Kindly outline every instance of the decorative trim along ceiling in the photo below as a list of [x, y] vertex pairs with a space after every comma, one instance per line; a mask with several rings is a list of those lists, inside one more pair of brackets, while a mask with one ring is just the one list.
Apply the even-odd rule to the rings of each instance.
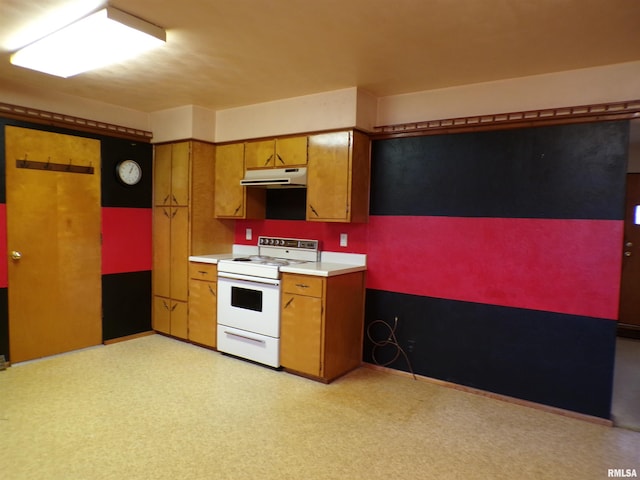
[[534, 126], [573, 123], [579, 123], [640, 118], [640, 100], [632, 100], [623, 102], [547, 109], [465, 117], [381, 126], [375, 127], [372, 137], [377, 138], [427, 135], [431, 134], [458, 133], [465, 131], [502, 129], [509, 128], [520, 128]]
[[150, 142], [152, 136], [152, 132], [107, 123], [63, 114], [3, 103], [0, 103], [0, 117], [10, 118], [18, 120], [83, 131], [109, 136], [125, 138], [140, 141]]

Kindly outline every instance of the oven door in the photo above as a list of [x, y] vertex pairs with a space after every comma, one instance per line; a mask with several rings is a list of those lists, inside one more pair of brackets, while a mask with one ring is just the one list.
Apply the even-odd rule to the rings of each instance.
[[280, 330], [280, 282], [276, 279], [259, 278], [227, 273], [219, 273], [218, 282], [217, 320], [218, 324], [272, 337], [279, 338]]

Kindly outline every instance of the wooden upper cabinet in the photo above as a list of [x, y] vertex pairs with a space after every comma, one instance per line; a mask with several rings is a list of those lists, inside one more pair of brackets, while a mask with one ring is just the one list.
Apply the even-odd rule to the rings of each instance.
[[172, 181], [171, 200], [173, 205], [184, 206], [189, 206], [190, 178], [190, 170], [191, 142], [184, 141], [173, 145], [172, 158]]
[[290, 137], [275, 140], [275, 167], [282, 168], [292, 166], [306, 165], [308, 158], [308, 137], [304, 136], [305, 137]]
[[370, 167], [370, 142], [367, 136], [357, 131], [344, 131], [309, 136], [308, 156], [307, 205], [306, 219], [310, 221], [337, 222], [368, 222]]
[[246, 169], [268, 168], [283, 168], [291, 166], [298, 166], [307, 164], [307, 137], [291, 137], [257, 141], [245, 142], [245, 155], [244, 157]]
[[187, 206], [189, 202], [189, 172], [190, 142], [181, 142], [174, 144], [170, 144], [156, 145], [155, 150], [154, 179], [154, 204], [157, 206]]
[[253, 188], [249, 189], [240, 185], [240, 181], [244, 176], [244, 154], [245, 146], [243, 143], [220, 145], [216, 147], [215, 184], [215, 218], [265, 218], [265, 190]]
[[275, 146], [275, 140], [267, 140], [265, 141], [256, 141], [246, 142], [245, 145], [244, 160], [246, 169], [251, 169], [272, 167], [274, 166]]
[[167, 206], [171, 204], [171, 174], [172, 144], [155, 145], [155, 155], [153, 172], [154, 178], [154, 205], [159, 206]]
[[215, 217], [244, 218], [245, 212], [244, 188], [239, 184], [244, 175], [244, 165], [243, 161], [244, 153], [244, 145], [243, 143], [221, 145], [216, 147], [215, 186]]

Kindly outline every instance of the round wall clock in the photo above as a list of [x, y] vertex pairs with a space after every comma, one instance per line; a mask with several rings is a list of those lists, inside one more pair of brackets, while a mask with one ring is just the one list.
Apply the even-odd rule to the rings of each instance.
[[120, 181], [126, 185], [132, 186], [140, 182], [142, 178], [142, 169], [138, 162], [128, 159], [121, 162], [117, 165], [116, 170], [117, 176]]

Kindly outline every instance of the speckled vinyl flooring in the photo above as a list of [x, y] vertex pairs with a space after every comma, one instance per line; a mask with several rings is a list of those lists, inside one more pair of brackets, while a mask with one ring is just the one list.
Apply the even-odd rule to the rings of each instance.
[[640, 433], [598, 425], [362, 367], [328, 386], [157, 335], [107, 345], [17, 365], [0, 372], [0, 478], [7, 480], [190, 479], [412, 479], [536, 479], [605, 479], [612, 468], [635, 468], [640, 476]]

